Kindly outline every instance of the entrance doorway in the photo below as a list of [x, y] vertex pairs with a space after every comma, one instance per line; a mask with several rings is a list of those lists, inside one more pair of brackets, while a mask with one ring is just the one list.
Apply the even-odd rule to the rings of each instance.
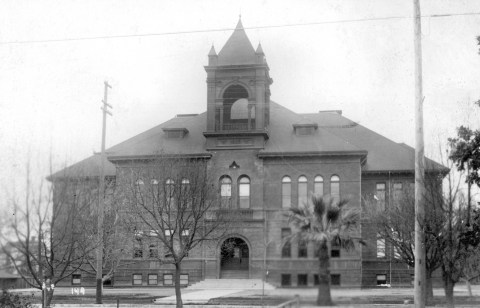
[[232, 237], [225, 240], [222, 244], [220, 252], [220, 278], [248, 278], [249, 274], [249, 250], [248, 246], [244, 240], [236, 237]]

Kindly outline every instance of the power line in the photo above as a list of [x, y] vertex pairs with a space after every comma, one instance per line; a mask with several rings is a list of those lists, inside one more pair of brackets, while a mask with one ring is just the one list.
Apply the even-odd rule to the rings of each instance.
[[[235, 28], [219, 28], [217, 29], [192, 30], [152, 33], [116, 35], [109, 35], [85, 37], [64, 38], [56, 39], [26, 40], [0, 42], [0, 45], [15, 44], [24, 44], [47, 43], [78, 41], [127, 38], [135, 38], [159, 36], [190, 34], [214, 32], [231, 31]], [[387, 17], [368, 18], [356, 19], [350, 19], [326, 21], [299, 23], [275, 25], [244, 27], [244, 29], [250, 30], [292, 27], [309, 26], [331, 24], [354, 23], [360, 22], [379, 21], [403, 19], [411, 19], [414, 17], [400, 16], [391, 16]], [[439, 18], [463, 16], [473, 16], [480, 15], [480, 12], [473, 12], [471, 13], [441, 14], [423, 15], [422, 18]]]

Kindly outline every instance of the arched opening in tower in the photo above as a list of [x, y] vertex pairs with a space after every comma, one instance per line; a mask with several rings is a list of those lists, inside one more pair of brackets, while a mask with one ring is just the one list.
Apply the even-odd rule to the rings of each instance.
[[223, 97], [223, 121], [222, 130], [247, 130], [256, 126], [254, 124], [255, 120], [255, 111], [254, 106], [249, 106], [247, 89], [240, 85], [232, 85], [225, 90]]

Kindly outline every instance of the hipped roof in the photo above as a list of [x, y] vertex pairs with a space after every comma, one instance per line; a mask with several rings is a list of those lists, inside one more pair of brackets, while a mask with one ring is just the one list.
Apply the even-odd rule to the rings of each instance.
[[[414, 172], [414, 149], [404, 144], [397, 143], [335, 112], [303, 114], [298, 114], [274, 102], [270, 102], [270, 113], [269, 138], [266, 142], [265, 148], [259, 151], [259, 157], [278, 156], [344, 155], [357, 155], [366, 156], [366, 162], [362, 168], [362, 172], [396, 172]], [[112, 161], [123, 159], [145, 159], [159, 154], [210, 157], [212, 154], [206, 150], [206, 140], [203, 134], [206, 130], [206, 112], [192, 117], [176, 117], [129, 139], [106, 150], [109, 161], [106, 162], [106, 175], [115, 175], [115, 167]], [[101, 162], [99, 155], [94, 155], [55, 174], [54, 177], [83, 175], [88, 176], [98, 176]], [[318, 126], [312, 135], [300, 136], [294, 133], [293, 124], [314, 123]], [[189, 132], [182, 138], [167, 138], [164, 128], [180, 128], [186, 128]], [[427, 167], [447, 170], [444, 166], [427, 159]]]

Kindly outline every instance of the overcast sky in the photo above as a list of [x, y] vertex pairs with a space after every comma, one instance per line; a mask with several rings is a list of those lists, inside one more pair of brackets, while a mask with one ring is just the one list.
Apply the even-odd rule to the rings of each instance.
[[[107, 148], [182, 113], [200, 113], [206, 110], [206, 75], [204, 68], [212, 42], [218, 53], [236, 25], [240, 14], [248, 36], [255, 48], [261, 42], [274, 82], [271, 87], [271, 99], [296, 112], [316, 112], [320, 110], [341, 109], [345, 116], [395, 141], [414, 145], [414, 71], [412, 0], [359, 0], [231, 1], [221, 0], [199, 1], [38, 1], [2, 0], [0, 14], [0, 110], [1, 170], [0, 179], [2, 188], [21, 184], [26, 160], [29, 156], [39, 175], [47, 171], [49, 151], [53, 152], [56, 165], [76, 162], [101, 149], [101, 103], [104, 79], [113, 86], [108, 100], [113, 107], [113, 116], [108, 119]], [[423, 53], [425, 109], [425, 138], [428, 154], [435, 155], [439, 142], [454, 134], [456, 126], [467, 123], [478, 129], [480, 122], [478, 109], [474, 108], [472, 102], [480, 98], [480, 58], [476, 38], [480, 33], [480, 14], [480, 0], [422, 0]], [[430, 17], [435, 14], [465, 14], [469, 15]], [[133, 37], [104, 38], [125, 35]], [[93, 37], [98, 39], [69, 40]]]

